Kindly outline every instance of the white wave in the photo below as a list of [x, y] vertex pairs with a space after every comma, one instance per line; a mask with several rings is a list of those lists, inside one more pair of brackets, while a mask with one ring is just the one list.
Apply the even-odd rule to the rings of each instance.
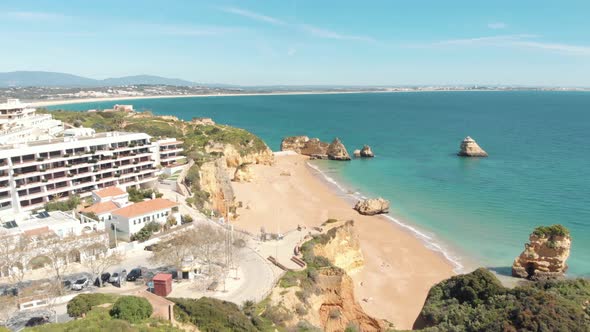
[[[454, 267], [453, 271], [456, 273], [460, 273], [464, 272], [464, 267], [459, 258], [453, 255], [440, 244], [431, 236], [422, 232], [416, 228], [401, 221], [388, 214], [382, 215], [401, 227], [406, 229], [423, 242], [428, 249], [442, 254], [444, 258], [448, 260]], [[328, 182], [332, 184], [342, 192], [345, 194], [349, 192], [345, 187], [329, 176], [317, 166], [307, 162], [307, 165], [318, 172]], [[349, 195], [357, 199], [366, 199], [368, 198], [360, 193], [360, 192], [356, 191]]]

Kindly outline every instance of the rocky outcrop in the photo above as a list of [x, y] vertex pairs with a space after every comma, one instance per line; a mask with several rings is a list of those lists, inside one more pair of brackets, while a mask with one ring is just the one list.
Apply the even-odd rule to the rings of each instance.
[[311, 138], [311, 139], [307, 136], [293, 136], [284, 138], [281, 143], [281, 151], [293, 151], [299, 154], [310, 156], [317, 155], [319, 156], [326, 155], [329, 144], [321, 141], [317, 138]]
[[319, 306], [319, 313], [320, 323], [323, 331], [344, 331], [351, 324], [358, 326], [358, 331], [386, 331], [386, 326], [385, 322], [367, 315], [363, 310], [359, 303], [355, 301], [353, 284], [352, 280], [343, 270], [335, 268], [329, 268], [320, 270], [317, 277], [317, 285], [321, 291], [316, 301], [312, 298], [311, 302]]
[[213, 161], [204, 163], [200, 168], [199, 173], [199, 186], [201, 190], [207, 192], [209, 196], [208, 200], [205, 204], [205, 208], [222, 212], [232, 208], [235, 204], [235, 197], [228, 173], [229, 173], [224, 158], [220, 158]]
[[351, 159], [344, 145], [343, 144], [339, 139], [340, 138], [335, 138], [329, 146], [328, 146], [326, 154], [327, 154], [329, 159], [332, 160], [346, 161], [351, 160]]
[[233, 180], [235, 182], [250, 182], [254, 179], [253, 172], [251, 166], [248, 162], [237, 167], [234, 173]]
[[568, 267], [566, 261], [570, 254], [571, 242], [571, 238], [568, 230], [559, 224], [547, 227], [539, 227], [529, 236], [529, 242], [525, 244], [525, 249], [514, 261], [512, 269], [512, 275], [516, 277], [538, 280], [563, 277]]
[[390, 205], [389, 201], [382, 198], [378, 198], [374, 199], [369, 199], [358, 201], [354, 207], [355, 210], [364, 215], [373, 215], [385, 213], [388, 213]]
[[360, 158], [361, 156], [361, 150], [359, 149], [357, 149], [353, 151], [353, 156], [356, 158]]
[[360, 151], [360, 157], [367, 158], [373, 158], [374, 156], [374, 154], [370, 146], [366, 145], [364, 145], [362, 149]]
[[469, 136], [467, 136], [461, 143], [460, 147], [460, 151], [458, 152], [458, 156], [467, 157], [488, 157], [488, 155], [486, 151], [485, 151], [478, 145], [476, 141]]
[[315, 255], [325, 257], [335, 266], [344, 270], [349, 274], [358, 271], [364, 264], [364, 260], [360, 245], [360, 241], [358, 236], [354, 230], [353, 222], [348, 222], [341, 226], [329, 231], [331, 239], [324, 244], [316, 244], [313, 249]]

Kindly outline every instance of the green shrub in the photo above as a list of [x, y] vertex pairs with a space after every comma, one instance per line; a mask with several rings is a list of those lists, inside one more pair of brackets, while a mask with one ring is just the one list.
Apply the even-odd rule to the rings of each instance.
[[81, 201], [79, 196], [75, 195], [76, 196], [72, 196], [65, 200], [58, 200], [56, 199], [49, 202], [45, 204], [44, 209], [47, 211], [70, 211], [76, 209], [78, 205], [79, 205]]
[[256, 331], [258, 330], [253, 323], [239, 308], [236, 304], [211, 298], [204, 297], [197, 300], [194, 299], [174, 298], [169, 299], [176, 303], [174, 307], [175, 312], [178, 310], [182, 311], [188, 315], [190, 322], [196, 325], [200, 331]]
[[549, 226], [541, 226], [536, 228], [532, 233], [540, 237], [550, 237], [550, 238], [554, 236], [569, 236], [570, 232], [569, 231], [565, 226], [557, 224]]
[[153, 234], [153, 233], [158, 232], [162, 229], [162, 225], [156, 222], [152, 221], [147, 224], [136, 233], [131, 236], [131, 240], [133, 241], [144, 242], [148, 240]]
[[190, 215], [186, 214], [181, 216], [181, 224], [184, 224], [193, 222], [193, 217]]
[[125, 320], [132, 323], [137, 323], [141, 321], [150, 317], [153, 310], [151, 305], [147, 299], [133, 296], [121, 296], [115, 303], [113, 307], [110, 312], [111, 316], [115, 318]]
[[87, 313], [94, 307], [101, 304], [114, 302], [118, 296], [111, 294], [94, 293], [90, 294], [79, 294], [67, 303], [67, 312], [69, 316], [74, 317], [80, 317]]
[[484, 269], [479, 269], [471, 273], [453, 277], [434, 286], [430, 291], [415, 328], [429, 328], [433, 331], [587, 331], [590, 325], [590, 312], [586, 302], [590, 296], [590, 282], [584, 279], [532, 283], [512, 289], [504, 288], [492, 273]]

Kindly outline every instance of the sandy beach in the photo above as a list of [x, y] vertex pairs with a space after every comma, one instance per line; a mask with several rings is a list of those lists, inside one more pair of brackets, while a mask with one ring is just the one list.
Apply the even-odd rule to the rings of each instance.
[[347, 94], [370, 93], [384, 93], [399, 92], [397, 91], [385, 91], [363, 90], [356, 90], [354, 91], [298, 91], [286, 92], [236, 93], [201, 94], [181, 95], [166, 95], [144, 96], [99, 97], [93, 98], [84, 98], [70, 99], [54, 100], [32, 101], [29, 103], [34, 107], [42, 107], [60, 105], [113, 101], [130, 101], [144, 99], [155, 99], [178, 98], [209, 97], [221, 97], [244, 96], [259, 96], [282, 95], [306, 95], [329, 94]]
[[279, 232], [284, 233], [300, 225], [308, 227], [318, 226], [329, 218], [335, 218], [341, 220], [354, 220], [357, 233], [361, 240], [361, 247], [365, 260], [365, 266], [352, 276], [355, 284], [355, 296], [368, 314], [394, 322], [397, 329], [410, 329], [416, 318], [432, 285], [453, 275], [452, 266], [441, 254], [425, 248], [424, 243], [405, 230], [382, 217], [374, 216], [362, 216], [352, 209], [351, 204], [318, 178], [313, 169], [307, 165], [307, 157], [295, 155], [277, 157], [275, 166], [253, 165], [255, 180], [249, 183], [233, 183], [238, 201], [242, 201], [244, 208], [237, 210], [240, 215], [235, 226], [257, 234], [263, 226], [267, 232]]

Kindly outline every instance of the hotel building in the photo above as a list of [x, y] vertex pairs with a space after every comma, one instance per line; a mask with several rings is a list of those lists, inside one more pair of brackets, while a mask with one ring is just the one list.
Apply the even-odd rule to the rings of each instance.
[[62, 122], [58, 120], [54, 120], [50, 114], [36, 114], [36, 109], [30, 107], [26, 104], [21, 103], [18, 99], [9, 99], [4, 103], [0, 104], [0, 144], [11, 144], [51, 138], [63, 131], [63, 127]]
[[154, 155], [158, 150], [158, 146], [150, 141], [151, 137], [143, 133], [109, 132], [81, 137], [67, 137], [16, 144], [0, 146], [0, 213], [7, 209], [15, 213], [41, 207], [54, 198], [66, 198], [73, 195], [90, 196], [93, 190], [112, 186], [120, 186], [124, 188], [141, 185], [153, 181], [157, 178], [157, 170]]

